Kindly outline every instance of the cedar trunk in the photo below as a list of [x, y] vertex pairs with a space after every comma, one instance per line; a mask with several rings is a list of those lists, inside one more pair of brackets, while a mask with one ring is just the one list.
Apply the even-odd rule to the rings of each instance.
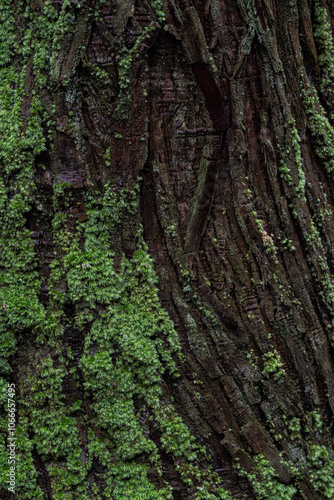
[[[0, 66], [1, 170], [0, 364], [2, 392], [0, 459], [0, 496], [4, 499], [110, 499], [114, 500], [195, 499], [322, 499], [334, 497], [333, 413], [334, 409], [333, 335], [334, 323], [334, 181], [334, 3], [329, 0], [1, 0]], [[8, 490], [9, 459], [8, 394], [15, 400], [15, 494]], [[8, 393], [8, 383], [15, 384], [15, 393]]]

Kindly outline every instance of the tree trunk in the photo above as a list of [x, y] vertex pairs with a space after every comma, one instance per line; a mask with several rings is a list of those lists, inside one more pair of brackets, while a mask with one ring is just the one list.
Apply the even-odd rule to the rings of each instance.
[[0, 496], [4, 499], [110, 499], [114, 500], [211, 499], [317, 500], [334, 497], [333, 411], [334, 246], [334, 48], [333, 39], [334, 3], [327, 0], [2, 0], [0, 43], [1, 215], [0, 360], [2, 395], [0, 457]]

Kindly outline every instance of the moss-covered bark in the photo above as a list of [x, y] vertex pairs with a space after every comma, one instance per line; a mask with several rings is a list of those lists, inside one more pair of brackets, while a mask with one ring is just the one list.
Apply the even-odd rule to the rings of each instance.
[[[331, 439], [334, 405], [333, 348], [334, 303], [333, 76], [333, 4], [320, 0], [207, 0], [20, 1], [2, 0], [0, 32], [0, 201], [1, 223], [0, 254], [0, 363], [1, 377], [0, 498], [149, 500], [158, 499], [329, 499], [334, 497], [334, 451]], [[15, 384], [16, 413], [16, 494], [8, 492], [8, 383]]]

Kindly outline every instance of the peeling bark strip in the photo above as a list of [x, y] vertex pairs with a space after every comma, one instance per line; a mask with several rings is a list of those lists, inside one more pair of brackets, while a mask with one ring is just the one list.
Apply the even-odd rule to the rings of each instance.
[[208, 67], [205, 63], [194, 63], [191, 65], [193, 73], [200, 88], [204, 96], [207, 108], [213, 123], [214, 128], [218, 131], [222, 131], [227, 129], [229, 125], [224, 109], [223, 103], [220, 91]]
[[220, 164], [222, 146], [224, 141], [224, 136], [223, 132], [229, 125], [225, 113], [223, 102], [220, 91], [206, 64], [202, 63], [193, 63], [191, 67], [197, 83], [204, 97], [204, 98], [214, 129], [220, 134], [212, 138], [213, 144], [212, 158], [204, 168], [204, 172], [200, 172], [200, 177], [194, 197], [194, 206], [192, 210], [185, 242], [185, 251], [189, 253], [198, 251], [202, 237], [204, 233], [211, 207], [214, 197], [216, 182]]
[[[14, 382], [20, 396], [17, 407], [16, 484], [18, 500], [98, 500], [333, 500], [334, 338], [334, 132], [333, 109], [334, 67], [333, 4], [317, 0], [184, 0], [24, 1], [2, 0], [0, 10], [0, 386]], [[0, 499], [9, 500], [6, 436], [0, 436]], [[0, 419], [2, 431], [7, 427], [7, 402], [2, 399]]]
[[212, 159], [208, 160], [204, 160], [202, 169], [199, 173], [199, 177], [197, 187], [194, 196], [193, 206], [191, 209], [191, 213], [185, 241], [185, 251], [189, 253], [196, 252], [199, 250], [201, 239], [205, 231], [210, 211], [214, 197], [217, 177], [219, 169], [220, 163], [221, 150], [223, 142], [223, 134], [218, 135], [213, 137], [214, 144], [212, 154]]
[[257, 13], [262, 27], [265, 31], [267, 28], [267, 23], [266, 23], [263, 11], [262, 4], [262, 0], [254, 0]]

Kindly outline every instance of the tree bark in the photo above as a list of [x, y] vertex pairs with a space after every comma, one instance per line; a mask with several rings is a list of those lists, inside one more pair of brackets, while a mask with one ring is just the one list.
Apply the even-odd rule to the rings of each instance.
[[[333, 413], [334, 409], [333, 343], [334, 313], [334, 183], [334, 83], [333, 2], [325, 0], [30, 0], [2, 0], [0, 42], [1, 184], [0, 344], [2, 399], [0, 455], [0, 496], [4, 499], [111, 499], [115, 500], [186, 499], [321, 499], [334, 497]], [[15, 488], [10, 490], [11, 447], [15, 443]], [[10, 399], [15, 401], [15, 429], [10, 428]]]

